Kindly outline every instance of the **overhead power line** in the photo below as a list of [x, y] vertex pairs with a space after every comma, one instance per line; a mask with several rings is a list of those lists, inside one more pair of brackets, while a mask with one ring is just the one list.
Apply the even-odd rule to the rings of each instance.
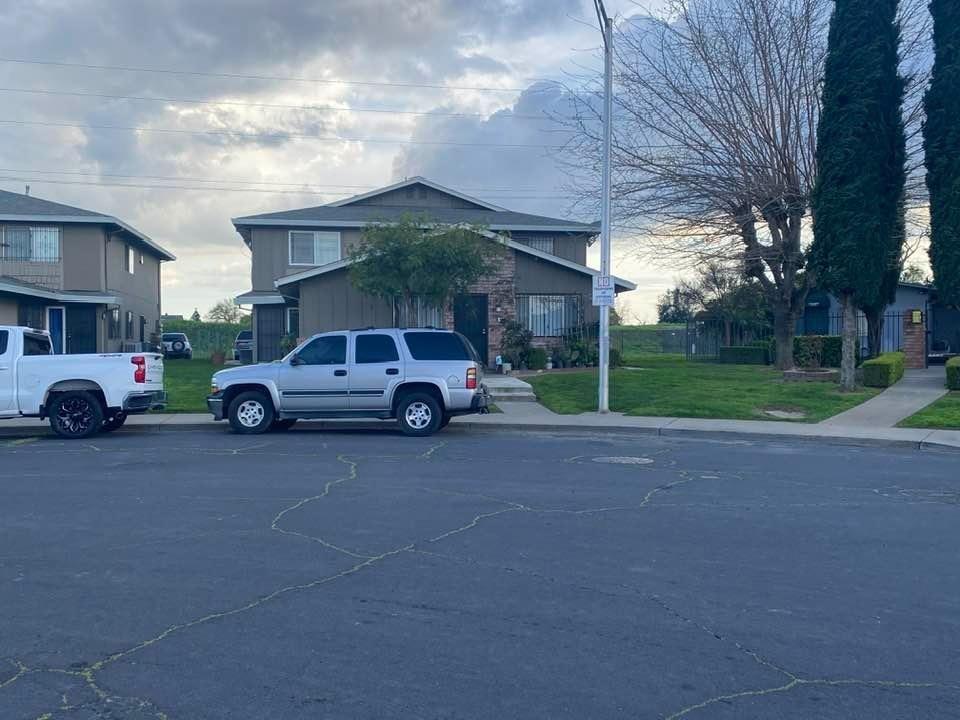
[[[180, 182], [192, 182], [249, 185], [259, 186], [261, 185], [291, 188], [327, 188], [366, 191], [376, 189], [381, 186], [373, 185], [296, 182], [259, 181], [225, 178], [202, 178], [194, 176], [177, 176], [105, 173], [85, 171], [18, 168], [0, 168], [1, 173], [80, 176], [85, 177], [153, 180]], [[556, 190], [539, 190], [533, 187], [459, 187], [464, 192], [523, 193], [556, 193]]]
[[0, 119], [0, 124], [9, 125], [126, 131], [166, 134], [212, 136], [278, 140], [287, 139], [304, 139], [325, 142], [349, 142], [379, 144], [440, 146], [521, 149], [561, 150], [565, 146], [559, 145], [509, 143], [477, 143], [453, 141], [436, 141], [339, 136], [328, 136], [304, 133], [272, 132], [261, 133], [231, 130], [196, 130], [82, 123], [4, 119]]
[[[43, 60], [31, 60], [19, 58], [0, 58], [2, 63], [97, 70], [134, 72], [186, 76], [211, 77], [233, 79], [314, 83], [322, 84], [434, 89], [486, 92], [523, 92], [529, 89], [524, 87], [462, 86], [431, 83], [350, 80], [338, 78], [315, 78], [288, 76], [214, 72], [135, 66], [109, 65]], [[559, 87], [560, 83], [554, 80], [530, 78], [531, 82], [547, 82]]]
[[[417, 111], [394, 109], [370, 108], [340, 107], [332, 105], [304, 105], [222, 100], [205, 100], [197, 99], [132, 95], [28, 88], [14, 88], [0, 87], [0, 92], [37, 95], [81, 97], [104, 99], [116, 99], [155, 102], [192, 104], [216, 106], [232, 106], [346, 113], [369, 113], [450, 118], [489, 117], [494, 113], [435, 111]], [[538, 120], [550, 120], [548, 115], [505, 114], [499, 117], [507, 119]]]

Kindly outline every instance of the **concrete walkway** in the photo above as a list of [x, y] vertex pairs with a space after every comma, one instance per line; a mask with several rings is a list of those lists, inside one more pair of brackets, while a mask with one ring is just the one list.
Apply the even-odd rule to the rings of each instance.
[[847, 427], [894, 428], [899, 422], [921, 410], [949, 392], [945, 386], [945, 367], [935, 366], [922, 370], [907, 370], [902, 380], [870, 400], [844, 412], [822, 421], [820, 426]]

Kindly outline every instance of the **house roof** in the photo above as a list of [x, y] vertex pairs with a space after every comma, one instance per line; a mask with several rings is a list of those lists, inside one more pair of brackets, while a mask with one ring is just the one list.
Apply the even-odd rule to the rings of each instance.
[[0, 221], [17, 222], [76, 223], [91, 223], [108, 225], [128, 234], [163, 260], [176, 260], [175, 256], [163, 248], [143, 233], [115, 217], [27, 195], [0, 190]]
[[[492, 240], [501, 242], [509, 248], [567, 268], [589, 276], [600, 276], [600, 271], [534, 248], [489, 231], [482, 234]], [[335, 262], [279, 278], [274, 282], [277, 288], [341, 269], [349, 266], [352, 262], [352, 258], [346, 258]], [[614, 277], [614, 282], [620, 289], [629, 291], [636, 289], [636, 284], [625, 279]]]
[[74, 303], [117, 304], [118, 300], [116, 296], [101, 292], [93, 291], [72, 291], [52, 290], [13, 278], [5, 276], [0, 276], [0, 292], [5, 292], [61, 302]]
[[[373, 222], [394, 222], [411, 213], [421, 212], [429, 216], [431, 223], [483, 225], [494, 231], [551, 231], [595, 234], [599, 232], [599, 225], [512, 211], [485, 202], [417, 176], [403, 182], [326, 205], [234, 218], [232, 222], [237, 229], [253, 226], [338, 227], [363, 227]], [[419, 184], [453, 196], [475, 206], [460, 208], [424, 208], [355, 204], [362, 200], [415, 184]]]

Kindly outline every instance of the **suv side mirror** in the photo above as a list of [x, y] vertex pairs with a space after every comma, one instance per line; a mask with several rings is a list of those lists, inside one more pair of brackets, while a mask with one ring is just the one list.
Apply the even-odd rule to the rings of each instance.
[[307, 363], [298, 356], [300, 355], [294, 355], [290, 361], [290, 366], [299, 366], [304, 365]]

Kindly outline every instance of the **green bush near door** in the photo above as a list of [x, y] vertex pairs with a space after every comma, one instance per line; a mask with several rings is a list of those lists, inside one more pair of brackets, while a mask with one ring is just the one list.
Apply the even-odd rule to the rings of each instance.
[[960, 391], [960, 357], [955, 357], [948, 360], [946, 364], [946, 369], [947, 387], [951, 390]]
[[899, 381], [903, 377], [905, 370], [905, 355], [901, 352], [891, 352], [882, 354], [863, 363], [864, 379], [864, 385], [870, 387], [887, 388]]

